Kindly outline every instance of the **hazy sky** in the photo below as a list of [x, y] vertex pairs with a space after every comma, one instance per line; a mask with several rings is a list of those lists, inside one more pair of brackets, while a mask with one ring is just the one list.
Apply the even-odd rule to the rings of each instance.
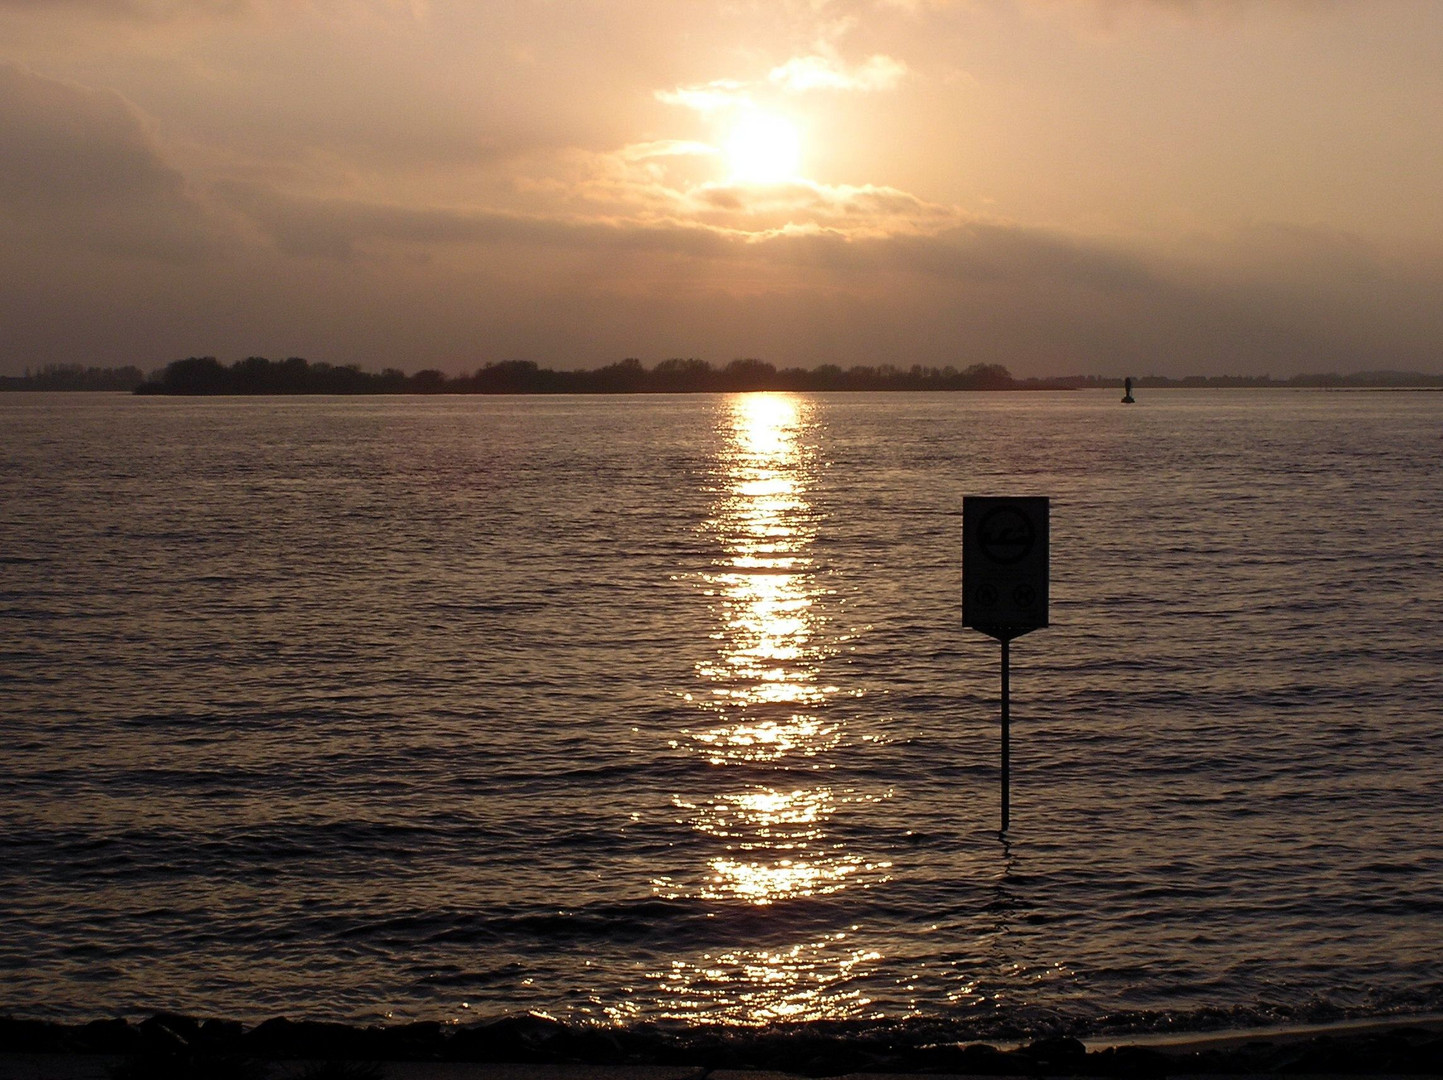
[[1443, 367], [1443, 1], [1396, 0], [0, 0], [0, 373], [51, 363], [157, 366], [185, 355], [254, 356], [458, 372], [513, 358], [564, 368], [692, 355], [719, 365], [745, 355], [782, 365], [1005, 363], [1015, 374], [1272, 372]]

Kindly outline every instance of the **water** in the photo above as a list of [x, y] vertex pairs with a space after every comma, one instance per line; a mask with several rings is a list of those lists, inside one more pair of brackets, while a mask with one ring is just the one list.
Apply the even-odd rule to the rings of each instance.
[[[100, 395], [5, 395], [0, 411], [0, 1014], [68, 1020], [172, 1010], [242, 1019], [459, 1020], [533, 1012], [565, 1022], [688, 1031], [845, 1023], [967, 1038], [1172, 1030], [1443, 1010], [1443, 483], [1443, 394], [1152, 390], [1128, 408], [1102, 393], [594, 398], [148, 399]], [[1014, 643], [1012, 830], [997, 836], [997, 644], [960, 626], [960, 527], [964, 494], [1043, 494], [1052, 497], [1052, 627]]]

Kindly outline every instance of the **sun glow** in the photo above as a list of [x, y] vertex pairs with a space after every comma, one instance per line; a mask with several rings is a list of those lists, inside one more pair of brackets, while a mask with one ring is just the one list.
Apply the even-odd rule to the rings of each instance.
[[789, 120], [779, 115], [760, 112], [750, 112], [740, 118], [732, 129], [725, 148], [732, 181], [746, 183], [777, 183], [792, 179], [798, 175], [800, 163], [800, 138], [796, 126]]

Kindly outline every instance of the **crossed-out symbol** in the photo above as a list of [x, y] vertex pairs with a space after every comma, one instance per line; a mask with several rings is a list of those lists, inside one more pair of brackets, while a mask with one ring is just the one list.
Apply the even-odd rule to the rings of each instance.
[[1013, 591], [1012, 598], [1016, 605], [1023, 608], [1031, 608], [1037, 601], [1037, 594], [1035, 589], [1030, 585], [1024, 583], [1016, 586]]

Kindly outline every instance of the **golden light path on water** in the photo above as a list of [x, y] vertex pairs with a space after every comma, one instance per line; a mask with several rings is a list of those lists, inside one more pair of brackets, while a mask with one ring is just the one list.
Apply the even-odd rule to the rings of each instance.
[[[835, 648], [836, 635], [824, 635], [820, 602], [826, 597], [812, 552], [819, 520], [807, 493], [817, 465], [811, 406], [803, 399], [783, 394], [748, 394], [728, 398], [722, 420], [721, 482], [707, 531], [721, 547], [721, 556], [701, 581], [719, 619], [715, 653], [696, 667], [702, 686], [687, 697], [707, 721], [677, 742], [722, 772], [722, 789], [700, 797], [676, 796], [674, 803], [683, 821], [711, 840], [708, 863], [693, 883], [657, 880], [658, 893], [753, 906], [760, 914], [785, 902], [830, 895], [885, 874], [887, 866], [853, 854], [828, 831], [831, 818], [848, 802], [875, 801], [884, 796], [839, 790], [825, 780], [831, 768], [825, 758], [844, 738], [840, 721], [827, 719], [827, 701], [842, 691], [822, 678], [823, 663]], [[881, 959], [878, 952], [851, 946], [848, 928], [819, 934], [813, 929], [806, 938], [779, 947], [730, 950], [672, 961], [670, 970], [655, 973], [679, 1017], [720, 1019], [745, 1024], [859, 1015], [869, 1002], [847, 984], [861, 967]]]

